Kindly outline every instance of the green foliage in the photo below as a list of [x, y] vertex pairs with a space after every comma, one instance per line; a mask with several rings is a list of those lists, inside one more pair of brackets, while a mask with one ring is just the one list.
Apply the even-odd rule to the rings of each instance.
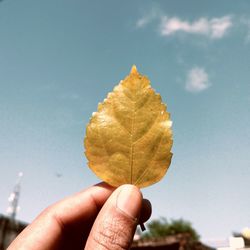
[[167, 219], [162, 217], [163, 218], [161, 218], [157, 220], [153, 220], [146, 226], [148, 226], [148, 230], [149, 231], [144, 234], [143, 234], [142, 238], [156, 238], [183, 233], [187, 233], [190, 234], [190, 239], [195, 241], [199, 240], [199, 236], [197, 232], [192, 227], [191, 223], [182, 219], [172, 220], [168, 223]]

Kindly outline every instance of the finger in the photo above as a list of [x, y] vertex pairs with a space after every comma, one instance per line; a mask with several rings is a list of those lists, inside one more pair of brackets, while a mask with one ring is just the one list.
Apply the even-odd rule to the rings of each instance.
[[[76, 246], [84, 244], [84, 234], [87, 239], [88, 235], [93, 222], [102, 206], [114, 190], [115, 189], [104, 183], [100, 183], [61, 201], [51, 206], [41, 213], [15, 240], [8, 250], [17, 249], [23, 249], [27, 250], [34, 249], [38, 250], [47, 249], [66, 249], [68, 242], [64, 241], [63, 242], [64, 236], [71, 237], [71, 249], [74, 249], [74, 244]], [[63, 243], [64, 248], [60, 248]]]
[[125, 249], [129, 249], [130, 246], [133, 239], [134, 233], [139, 220], [140, 214], [142, 207], [142, 195], [139, 189], [132, 185], [127, 184], [120, 187], [116, 189], [107, 201], [99, 213], [95, 221], [86, 244], [86, 249], [94, 249], [98, 250], [105, 249], [114, 250]]

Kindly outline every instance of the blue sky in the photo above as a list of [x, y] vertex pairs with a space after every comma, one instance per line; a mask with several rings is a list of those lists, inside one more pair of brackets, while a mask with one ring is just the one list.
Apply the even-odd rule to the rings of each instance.
[[[118, 1], [48, 0], [40, 1], [24, 0], [20, 1], [4, 0], [0, 2], [0, 194], [0, 213], [5, 213], [8, 204], [7, 199], [15, 183], [19, 171], [24, 172], [18, 219], [29, 222], [44, 208], [53, 202], [99, 181], [88, 168], [83, 153], [83, 141], [86, 125], [92, 113], [96, 110], [98, 102], [102, 101], [118, 82], [128, 74], [132, 65], [136, 64], [139, 71], [149, 77], [153, 88], [161, 94], [163, 100], [167, 105], [173, 121], [174, 143], [172, 164], [165, 178], [157, 184], [142, 190], [145, 197], [151, 200], [153, 207], [152, 219], [163, 215], [169, 218], [183, 218], [189, 220], [201, 235], [203, 239], [218, 239], [230, 236], [232, 231], [240, 231], [243, 227], [250, 226], [250, 202], [248, 198], [250, 187], [250, 48], [250, 4], [249, 0], [191, 1]], [[62, 175], [59, 179], [57, 173]]]

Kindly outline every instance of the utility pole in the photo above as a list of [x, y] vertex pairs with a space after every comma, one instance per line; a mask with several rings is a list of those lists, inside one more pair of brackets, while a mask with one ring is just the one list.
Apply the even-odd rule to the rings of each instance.
[[13, 236], [15, 236], [15, 232], [17, 231], [18, 225], [16, 222], [15, 218], [17, 213], [19, 209], [18, 202], [19, 202], [21, 187], [21, 181], [23, 174], [21, 171], [18, 175], [18, 179], [15, 185], [13, 190], [10, 195], [8, 199], [9, 203], [9, 205], [6, 212], [9, 218], [3, 218], [0, 222], [0, 250], [2, 250], [6, 249], [12, 240], [14, 239]]
[[21, 187], [21, 181], [23, 174], [22, 172], [19, 172], [18, 177], [18, 179], [15, 185], [13, 190], [10, 195], [8, 199], [9, 203], [9, 205], [7, 209], [7, 213], [10, 218], [10, 219], [15, 220], [16, 215], [19, 209], [18, 202], [19, 202]]

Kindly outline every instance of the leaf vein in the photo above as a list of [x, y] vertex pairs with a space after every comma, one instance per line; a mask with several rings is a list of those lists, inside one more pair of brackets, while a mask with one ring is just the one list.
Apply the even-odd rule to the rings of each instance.
[[163, 132], [160, 140], [152, 156], [152, 157], [147, 166], [143, 172], [140, 176], [136, 181], [134, 184], [134, 185], [138, 185], [136, 184], [144, 177], [148, 170], [150, 166], [150, 165], [154, 159], [155, 156], [157, 151], [158, 151], [158, 149], [161, 143], [163, 136]]
[[137, 140], [132, 143], [135, 144], [137, 143], [147, 135], [152, 128], [153, 128], [157, 121], [159, 116], [160, 112], [158, 112], [156, 117], [154, 121], [144, 134], [139, 138], [137, 138]]
[[131, 133], [127, 128], [125, 125], [125, 124], [122, 123], [116, 114], [113, 102], [112, 104], [113, 112], [115, 120], [116, 120], [122, 129], [130, 135], [131, 135]]

